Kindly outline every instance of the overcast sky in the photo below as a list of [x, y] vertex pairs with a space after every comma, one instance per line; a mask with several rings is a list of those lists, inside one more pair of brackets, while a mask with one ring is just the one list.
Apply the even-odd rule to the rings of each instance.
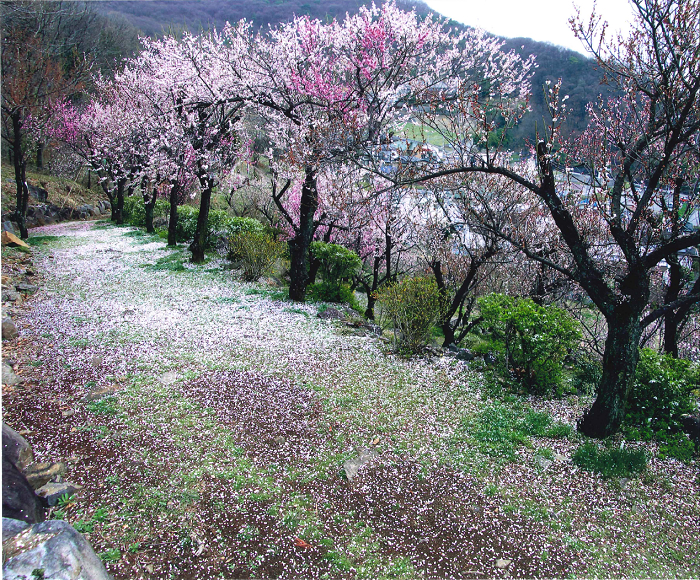
[[[584, 53], [582, 45], [574, 36], [568, 24], [568, 18], [575, 14], [574, 4], [581, 9], [582, 16], [589, 16], [595, 0], [429, 0], [424, 0], [430, 7], [444, 15], [464, 24], [482, 28], [496, 35], [507, 37], [527, 37], [540, 41], [544, 41]], [[599, 0], [596, 10], [609, 22], [611, 31], [627, 30], [632, 19], [633, 10], [627, 0]]]

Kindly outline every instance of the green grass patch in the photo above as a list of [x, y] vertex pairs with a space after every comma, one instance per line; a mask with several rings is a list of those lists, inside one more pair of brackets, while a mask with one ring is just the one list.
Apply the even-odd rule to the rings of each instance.
[[155, 263], [142, 265], [143, 268], [150, 271], [159, 271], [182, 272], [186, 270], [184, 263], [184, 258], [181, 252], [176, 252], [158, 259]]
[[98, 554], [99, 558], [104, 562], [113, 562], [118, 561], [121, 557], [121, 551], [117, 548], [111, 548], [107, 550]]
[[61, 240], [61, 236], [43, 235], [37, 236], [30, 236], [27, 240], [23, 240], [31, 246], [38, 246], [55, 242]]
[[250, 288], [252, 289], [246, 290], [245, 295], [252, 296], [259, 296], [273, 300], [282, 301], [288, 299], [288, 290], [280, 289], [268, 289]]
[[119, 414], [119, 409], [117, 405], [117, 399], [113, 395], [99, 400], [90, 402], [86, 404], [86, 409], [92, 413], [98, 415], [104, 415], [113, 416]]
[[239, 302], [239, 299], [235, 297], [219, 297], [214, 300], [216, 303], [223, 304], [235, 304]]
[[622, 448], [602, 449], [596, 444], [592, 442], [586, 442], [577, 449], [572, 456], [573, 463], [586, 470], [596, 472], [607, 478], [614, 477], [630, 477], [646, 470], [647, 463], [646, 452], [642, 449], [626, 449]]
[[310, 317], [309, 313], [304, 310], [300, 308], [285, 308], [282, 312], [300, 314], [306, 317]]
[[549, 414], [532, 410], [518, 404], [509, 405], [505, 403], [494, 403], [484, 408], [478, 413], [463, 420], [457, 435], [455, 443], [458, 447], [465, 445], [472, 446], [485, 455], [511, 461], [516, 461], [517, 457], [515, 452], [518, 447], [531, 445], [530, 437], [563, 438], [568, 436], [571, 432], [570, 426], [553, 421]]

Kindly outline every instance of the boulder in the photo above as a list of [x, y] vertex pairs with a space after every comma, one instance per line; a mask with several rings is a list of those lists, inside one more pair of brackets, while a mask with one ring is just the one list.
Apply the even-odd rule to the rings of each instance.
[[29, 184], [27, 184], [28, 191], [30, 196], [38, 201], [42, 202], [46, 202], [48, 197], [48, 193], [46, 189]]
[[[30, 524], [43, 521], [45, 517], [43, 500], [37, 495], [25, 476], [10, 460], [8, 456], [3, 453], [2, 464], [2, 513], [4, 517], [20, 520]], [[5, 550], [3, 545], [3, 559]]]
[[318, 313], [318, 318], [325, 320], [339, 320], [344, 319], [344, 315], [337, 309], [332, 307], [330, 307], [322, 312]]
[[4, 220], [2, 223], [2, 231], [7, 231], [12, 234], [16, 236], [19, 232], [19, 228], [15, 225], [15, 223], [9, 220]]
[[38, 290], [38, 286], [24, 282], [20, 283], [16, 285], [16, 290], [23, 292], [35, 292]]
[[459, 360], [468, 361], [472, 361], [475, 357], [475, 356], [472, 352], [467, 349], [459, 348], [456, 354], [456, 358]]
[[19, 333], [15, 324], [10, 317], [8, 317], [3, 319], [2, 324], [2, 340], [9, 340], [17, 337]]
[[30, 445], [23, 436], [7, 425], [2, 423], [2, 434], [3, 456], [7, 456], [10, 461], [20, 470], [23, 470], [34, 461], [33, 452]]
[[[43, 577], [52, 580], [111, 580], [103, 564], [85, 538], [66, 522], [61, 520], [51, 520], [25, 528], [3, 542], [3, 576], [5, 580], [27, 580], [35, 577], [34, 571], [38, 569], [43, 570]], [[5, 527], [5, 518], [3, 518], [3, 531]]]
[[351, 482], [356, 476], [362, 466], [378, 456], [377, 453], [372, 450], [364, 448], [359, 448], [357, 457], [346, 460], [343, 464], [343, 469], [347, 480]]
[[16, 535], [25, 530], [30, 526], [28, 524], [19, 520], [5, 517], [7, 518], [3, 518], [2, 525], [2, 541], [3, 543], [11, 537]]
[[2, 292], [2, 300], [5, 301], [9, 301], [13, 302], [17, 300], [19, 296], [18, 292], [12, 288], [3, 289]]
[[172, 371], [167, 371], [159, 378], [160, 382], [165, 385], [170, 385], [174, 383], [178, 380], [178, 376], [176, 372]]
[[67, 469], [66, 464], [62, 462], [56, 463], [35, 463], [26, 467], [23, 471], [29, 483], [33, 489], [37, 489], [43, 486], [52, 480], [65, 474]]
[[52, 483], [50, 482], [41, 487], [36, 490], [36, 494], [42, 498], [50, 506], [55, 506], [61, 497], [66, 496], [70, 496], [74, 494], [83, 487], [79, 485], [66, 482], [58, 483]]
[[700, 416], [686, 414], [681, 416], [681, 422], [683, 426], [683, 430], [688, 434], [691, 439], [695, 443], [696, 447], [700, 449]]
[[6, 230], [1, 233], [0, 242], [3, 246], [8, 245], [12, 247], [22, 247], [29, 248], [30, 246], [14, 234]]
[[[23, 381], [14, 372], [11, 366], [3, 362], [2, 365], [2, 384], [7, 385], [14, 385], [19, 384]], [[4, 428], [3, 430], [3, 438], [4, 436]]]

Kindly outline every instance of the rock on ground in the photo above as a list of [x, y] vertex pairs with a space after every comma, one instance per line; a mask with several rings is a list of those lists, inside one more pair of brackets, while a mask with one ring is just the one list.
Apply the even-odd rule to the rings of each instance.
[[[2, 442], [3, 448], [2, 452], [20, 471], [23, 470], [34, 461], [33, 452], [30, 445], [23, 436], [7, 425], [2, 423]], [[3, 383], [8, 384], [14, 383], [6, 383], [4, 376], [4, 364], [3, 366]]]
[[[11, 367], [7, 364], [3, 362], [2, 365], [2, 384], [9, 385], [15, 385], [21, 383], [22, 381], [14, 372]], [[3, 438], [5, 432], [3, 428]]]
[[35, 463], [24, 469], [24, 473], [30, 485], [35, 489], [37, 489], [43, 486], [55, 478], [62, 476], [66, 473], [67, 468], [66, 464], [62, 462], [56, 463]]
[[15, 324], [11, 318], [7, 317], [2, 320], [2, 339], [12, 339], [18, 337], [18, 332], [17, 328]]
[[[42, 499], [36, 494], [24, 475], [9, 459], [4, 453], [2, 463], [2, 515], [7, 517], [29, 523], [41, 522], [45, 519], [44, 506]], [[3, 545], [3, 559], [5, 556], [5, 549]]]
[[347, 480], [351, 481], [355, 478], [361, 467], [373, 459], [378, 456], [375, 451], [363, 448], [359, 448], [357, 457], [346, 460], [343, 464], [343, 467]]
[[8, 528], [17, 533], [6, 538], [5, 533], [7, 519], [3, 517], [3, 579], [8, 580], [27, 580], [35, 577], [33, 571], [39, 569], [43, 570], [43, 577], [52, 580], [111, 580], [102, 562], [82, 535], [66, 522], [61, 520], [48, 521], [21, 529], [10, 521]]

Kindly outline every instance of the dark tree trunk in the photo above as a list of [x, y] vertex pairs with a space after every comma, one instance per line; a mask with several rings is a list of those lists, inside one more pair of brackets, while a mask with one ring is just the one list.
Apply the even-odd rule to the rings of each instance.
[[194, 238], [190, 246], [192, 253], [192, 263], [203, 263], [205, 259], [205, 250], [208, 239], [208, 216], [210, 208], [212, 191], [214, 182], [207, 174], [200, 177], [200, 183], [202, 187], [200, 206], [195, 234]]
[[364, 314], [365, 317], [370, 320], [375, 320], [374, 308], [376, 304], [376, 292], [379, 286], [379, 271], [382, 259], [381, 256], [375, 256], [373, 261], [372, 276], [372, 285], [362, 282], [367, 298], [367, 307]]
[[117, 181], [116, 208], [113, 206], [112, 210], [113, 218], [116, 222], [117, 225], [123, 225], [124, 221], [124, 193], [126, 182], [126, 178], [119, 178]]
[[391, 272], [391, 266], [392, 250], [393, 246], [391, 230], [391, 220], [389, 219], [386, 224], [385, 237], [385, 251], [386, 273], [386, 278], [387, 282], [391, 283], [394, 279]]
[[170, 205], [170, 209], [168, 229], [168, 246], [177, 246], [177, 224], [178, 216], [177, 211], [179, 192], [179, 184], [177, 183], [172, 184], [169, 197]]
[[596, 399], [592, 406], [584, 415], [579, 424], [579, 430], [588, 437], [601, 438], [607, 437], [619, 431], [625, 415], [625, 407], [629, 393], [633, 385], [639, 356], [639, 342], [641, 334], [640, 313], [623, 303], [615, 309], [612, 315], [607, 318], [608, 330], [603, 361], [603, 373], [598, 387]]
[[307, 286], [315, 283], [317, 274], [321, 264], [321, 262], [310, 253], [309, 267], [309, 271], [307, 283]]
[[[496, 251], [492, 248], [487, 248], [484, 254], [477, 258], [471, 257], [469, 268], [464, 279], [450, 301], [450, 292], [446, 286], [439, 259], [429, 263], [435, 277], [436, 285], [447, 305], [446, 309], [439, 323], [445, 338], [443, 344], [447, 345], [461, 341], [466, 334], [476, 323], [475, 321], [467, 324], [473, 308], [474, 300], [467, 301], [468, 296], [473, 293], [478, 281], [477, 276], [479, 270]], [[457, 338], [457, 329], [461, 330]]]
[[152, 199], [144, 200], [145, 204], [145, 211], [146, 231], [149, 233], [154, 233], [155, 231], [153, 224], [154, 215], [155, 197], [155, 190], [151, 198]]
[[154, 215], [154, 209], [157, 198], [158, 191], [156, 185], [161, 179], [157, 177], [153, 187], [152, 186], [150, 197], [147, 192], [149, 183], [144, 179], [141, 184], [143, 196], [145, 215], [145, 224], [147, 233], [154, 233], [155, 231], [153, 223]]
[[94, 170], [97, 171], [100, 178], [99, 182], [100, 186], [110, 202], [111, 218], [110, 216], [111, 221], [116, 222], [117, 218], [117, 196], [112, 184], [113, 180], [110, 179], [110, 183], [104, 178], [104, 174], [97, 169]]
[[88, 167], [87, 174], [88, 179], [87, 184], [87, 189], [90, 190], [91, 188], [91, 171]]
[[305, 302], [306, 290], [308, 282], [308, 254], [314, 231], [314, 215], [318, 206], [318, 196], [315, 171], [307, 167], [305, 171], [305, 178], [302, 188], [300, 204], [300, 210], [299, 227], [294, 238], [289, 243], [291, 263], [290, 272], [290, 288], [289, 295], [290, 299], [299, 302]]
[[[678, 342], [678, 329], [680, 321], [676, 312], [670, 310], [664, 317], [664, 350], [667, 354], [671, 354], [674, 358], [678, 358], [679, 353]], [[682, 268], [676, 254], [668, 257], [666, 260], [669, 265], [669, 284], [665, 297], [665, 304], [669, 304], [678, 299], [682, 287], [683, 281]]]
[[39, 141], [37, 144], [36, 159], [36, 166], [39, 170], [43, 169], [43, 161], [44, 145], [43, 141]]
[[23, 153], [21, 144], [22, 134], [22, 120], [19, 112], [12, 113], [13, 131], [13, 161], [15, 173], [16, 189], [16, 207], [15, 218], [20, 230], [20, 237], [24, 239], [28, 238], [28, 231], [26, 225], [26, 215], [29, 198], [29, 194], [26, 182], [26, 161]]

